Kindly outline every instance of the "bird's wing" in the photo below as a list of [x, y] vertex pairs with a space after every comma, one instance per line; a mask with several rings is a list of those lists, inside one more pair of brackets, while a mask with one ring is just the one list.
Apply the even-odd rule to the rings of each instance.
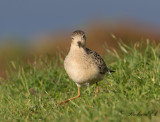
[[98, 67], [101, 74], [105, 74], [107, 72], [114, 72], [110, 70], [106, 65], [104, 61], [101, 57], [100, 55], [93, 51], [87, 48], [86, 49], [86, 53], [91, 57], [93, 61]]

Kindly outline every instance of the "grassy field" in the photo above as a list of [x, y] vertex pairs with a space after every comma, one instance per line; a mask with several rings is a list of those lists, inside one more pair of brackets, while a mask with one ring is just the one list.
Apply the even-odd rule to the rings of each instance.
[[[126, 45], [118, 42], [120, 49], [119, 51], [113, 50], [107, 50], [108, 54], [105, 56], [103, 56], [105, 61], [111, 69], [115, 70], [115, 73], [106, 75], [103, 81], [99, 82], [100, 90], [97, 97], [95, 97], [94, 89], [96, 88], [95, 85], [88, 88], [86, 87], [81, 88], [81, 96], [79, 99], [72, 101], [67, 104], [61, 106], [57, 106], [57, 103], [65, 99], [75, 96], [77, 93], [77, 89], [75, 84], [70, 80], [65, 71], [62, 65], [58, 65], [58, 62], [64, 63], [60, 54], [50, 60], [48, 57], [35, 59], [33, 65], [25, 64], [19, 65], [18, 61], [14, 61], [9, 64], [12, 70], [8, 72], [8, 79], [0, 79], [1, 83], [0, 88], [0, 121], [56, 121], [54, 122], [64, 121], [68, 122], [75, 121], [79, 122], [92, 121], [128, 121], [135, 122], [133, 121], [144, 122], [150, 121], [159, 122], [160, 120], [160, 45], [152, 45], [151, 47], [148, 40], [144, 50], [144, 43], [137, 43], [131, 46]], [[13, 71], [15, 70], [20, 70], [17, 72]]]

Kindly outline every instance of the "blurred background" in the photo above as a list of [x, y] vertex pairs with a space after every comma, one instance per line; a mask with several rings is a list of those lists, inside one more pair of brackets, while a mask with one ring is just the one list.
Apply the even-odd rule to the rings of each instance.
[[150, 39], [151, 42], [159, 42], [160, 36], [160, 6], [160, 1], [156, 0], [136, 0], [132, 1], [124, 0], [119, 1], [115, 0], [72, 0], [28, 0], [24, 1], [20, 0], [1, 0], [0, 3], [0, 77], [6, 76], [7, 63], [19, 59], [23, 62], [32, 62], [34, 56], [41, 55], [49, 55], [54, 56], [58, 51], [66, 53], [69, 49], [70, 43], [70, 36], [73, 31], [79, 29], [85, 31], [87, 38], [87, 46], [94, 50], [102, 55], [107, 52], [105, 50], [105, 45], [107, 44], [109, 48], [116, 48], [118, 47], [115, 41], [111, 35], [113, 34], [119, 39], [123, 41], [128, 44], [137, 42], [138, 41], [146, 41], [146, 39]]

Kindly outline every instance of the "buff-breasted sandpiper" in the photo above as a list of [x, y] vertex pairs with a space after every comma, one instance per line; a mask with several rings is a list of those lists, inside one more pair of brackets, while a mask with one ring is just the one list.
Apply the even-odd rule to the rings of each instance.
[[59, 105], [65, 103], [66, 103], [71, 100], [76, 99], [80, 97], [80, 87], [83, 86], [89, 86], [93, 84], [96, 84], [97, 86], [96, 92], [98, 92], [98, 82], [102, 80], [103, 80], [104, 76], [107, 72], [114, 72], [107, 67], [104, 61], [99, 54], [87, 48], [86, 47], [86, 37], [84, 32], [80, 30], [77, 30], [72, 33], [72, 40], [70, 50], [64, 61], [64, 66], [67, 73], [70, 78], [76, 83], [78, 90], [78, 95], [76, 96], [59, 103]]

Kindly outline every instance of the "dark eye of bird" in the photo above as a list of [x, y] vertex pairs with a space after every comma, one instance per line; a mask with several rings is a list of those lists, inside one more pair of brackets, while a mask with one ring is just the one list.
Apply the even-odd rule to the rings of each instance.
[[74, 38], [71, 39], [74, 40]]
[[83, 37], [84, 41], [86, 38], [84, 34]]

